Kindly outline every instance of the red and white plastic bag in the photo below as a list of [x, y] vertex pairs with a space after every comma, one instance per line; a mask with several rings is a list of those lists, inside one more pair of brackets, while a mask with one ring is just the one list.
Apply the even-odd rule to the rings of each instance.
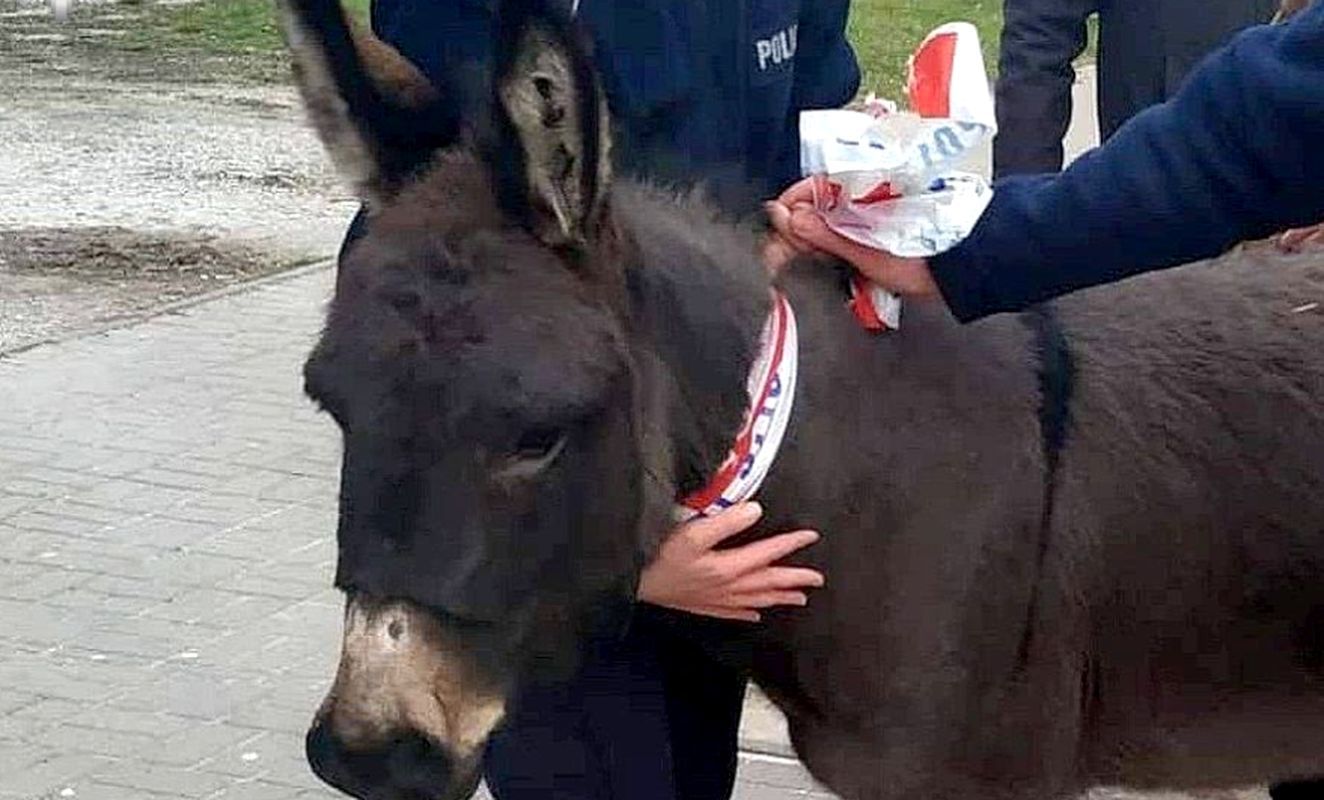
[[[865, 110], [824, 110], [803, 112], [800, 121], [802, 171], [814, 179], [814, 204], [830, 228], [856, 242], [903, 257], [926, 257], [941, 253], [968, 236], [991, 199], [992, 190], [982, 176], [954, 169], [956, 162], [997, 132], [993, 104], [977, 30], [967, 22], [945, 24], [929, 34], [911, 58], [908, 83], [909, 111], [898, 111], [893, 104], [869, 98]], [[853, 312], [867, 328], [878, 330], [899, 327], [900, 300], [858, 276], [853, 283]]]

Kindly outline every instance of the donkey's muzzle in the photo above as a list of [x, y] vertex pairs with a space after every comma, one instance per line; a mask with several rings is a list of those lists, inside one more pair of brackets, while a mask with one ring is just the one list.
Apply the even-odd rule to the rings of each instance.
[[388, 740], [370, 749], [362, 750], [349, 747], [335, 735], [330, 726], [318, 719], [306, 735], [306, 753], [308, 762], [319, 778], [342, 792], [361, 800], [464, 800], [472, 796], [477, 787], [479, 776], [478, 763], [459, 764], [449, 755], [422, 736], [411, 734]]

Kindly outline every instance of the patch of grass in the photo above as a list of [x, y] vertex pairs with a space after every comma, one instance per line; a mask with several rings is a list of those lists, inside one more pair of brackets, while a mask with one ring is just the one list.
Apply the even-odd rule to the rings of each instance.
[[907, 60], [926, 35], [940, 24], [953, 21], [969, 21], [978, 28], [989, 72], [993, 73], [996, 66], [998, 42], [1002, 21], [1002, 0], [853, 0], [849, 32], [863, 71], [862, 93], [875, 92], [881, 96], [898, 101], [903, 98]]
[[[979, 29], [990, 75], [995, 72], [1002, 17], [1002, 0], [853, 0], [849, 31], [864, 73], [862, 90], [893, 99], [902, 98], [907, 59], [925, 35], [941, 23], [959, 20], [972, 22]], [[275, 21], [274, 0], [201, 0], [185, 5], [152, 7], [139, 27], [131, 33], [124, 44], [133, 49], [148, 52], [163, 50], [206, 53], [214, 56], [247, 58], [274, 80], [285, 80], [284, 49]], [[371, 0], [343, 0], [350, 13], [366, 21]], [[1096, 26], [1091, 24], [1091, 40]]]
[[[284, 50], [275, 19], [274, 0], [203, 0], [178, 6], [151, 6], [144, 18], [123, 42], [126, 48], [145, 52], [180, 51], [251, 60], [255, 71], [277, 80], [284, 80]], [[995, 67], [1002, 0], [853, 0], [850, 33], [864, 72], [863, 89], [894, 99], [900, 98], [905, 76], [906, 60], [925, 34], [941, 23], [956, 20], [971, 21], [979, 28], [990, 71]], [[342, 0], [352, 14], [366, 21], [371, 0]]]
[[[274, 0], [200, 0], [189, 4], [159, 7], [152, 13], [135, 38], [141, 43], [178, 49], [194, 49], [212, 54], [232, 56], [253, 55], [269, 55], [283, 51], [283, 45], [277, 25]], [[370, 0], [344, 0], [346, 8], [354, 15], [366, 21]]]
[[[899, 101], [903, 98], [908, 58], [926, 35], [940, 24], [953, 21], [972, 22], [979, 31], [989, 77], [996, 77], [1001, 28], [1003, 23], [1002, 0], [853, 0], [849, 32], [863, 71], [862, 93], [875, 92], [883, 97]], [[1090, 17], [1087, 49], [1079, 61], [1092, 62], [1097, 54], [1098, 19], [1097, 15]]]

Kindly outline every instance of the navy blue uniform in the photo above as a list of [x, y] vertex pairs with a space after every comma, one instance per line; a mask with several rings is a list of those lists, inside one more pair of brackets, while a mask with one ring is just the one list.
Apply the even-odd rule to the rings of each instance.
[[1063, 166], [1062, 141], [1071, 118], [1072, 62], [1085, 48], [1087, 18], [1097, 12], [1101, 20], [1098, 65], [1098, 116], [1101, 135], [1106, 139], [1137, 112], [1172, 97], [1201, 59], [1247, 26], [1268, 21], [1276, 6], [1275, 0], [1005, 0], [997, 96], [999, 132], [994, 144], [994, 171], [996, 176], [1056, 172]]
[[[617, 166], [626, 170], [685, 183], [706, 182], [720, 198], [743, 208], [778, 193], [798, 177], [798, 112], [805, 109], [839, 107], [853, 98], [860, 79], [855, 57], [844, 36], [849, 0], [580, 0], [577, 13], [591, 35], [613, 114], [618, 143]], [[377, 0], [371, 13], [375, 32], [435, 78], [452, 84], [458, 76], [481, 75], [490, 50], [491, 0]]]
[[1205, 61], [1171, 102], [1148, 109], [1124, 126], [1106, 146], [1084, 155], [1060, 176], [1019, 176], [997, 182], [993, 200], [969, 238], [951, 250], [930, 260], [935, 279], [954, 314], [964, 322], [998, 311], [1011, 311], [1070, 291], [1217, 255], [1238, 242], [1261, 238], [1282, 229], [1313, 224], [1324, 218], [1324, 3], [1316, 3], [1286, 25], [1253, 27]]
[[[750, 212], [798, 178], [798, 114], [803, 109], [844, 106], [854, 95], [860, 79], [855, 57], [844, 36], [849, 0], [579, 0], [576, 12], [591, 36], [613, 117], [617, 169], [678, 185], [703, 184], [718, 201], [735, 213]], [[531, 687], [513, 703], [509, 719], [494, 736], [484, 765], [488, 783], [498, 800], [726, 800], [734, 786], [738, 724], [746, 680], [737, 672], [716, 662], [670, 630], [665, 611], [641, 606], [625, 639], [595, 642], [580, 674], [569, 682]], [[373, 31], [478, 114], [486, 102], [492, 0], [375, 0], [372, 12]], [[349, 237], [364, 224], [361, 216]]]

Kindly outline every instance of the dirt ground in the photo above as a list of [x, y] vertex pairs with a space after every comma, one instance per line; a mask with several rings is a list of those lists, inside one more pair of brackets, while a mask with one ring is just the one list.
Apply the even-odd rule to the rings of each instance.
[[356, 203], [340, 190], [317, 142], [306, 127], [293, 89], [263, 81], [273, 68], [269, 54], [248, 59], [212, 57], [165, 47], [149, 51], [104, 46], [107, 38], [130, 35], [136, 17], [151, 11], [148, 6], [80, 6], [71, 23], [56, 24], [46, 6], [0, 1], [0, 243], [0, 353], [138, 316], [153, 308], [333, 254]]

